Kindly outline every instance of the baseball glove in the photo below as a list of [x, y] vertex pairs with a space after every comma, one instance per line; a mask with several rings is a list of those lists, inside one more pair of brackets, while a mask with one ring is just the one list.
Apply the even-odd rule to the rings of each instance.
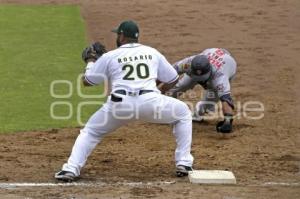
[[104, 45], [99, 42], [95, 42], [88, 47], [83, 50], [82, 55], [82, 60], [86, 63], [88, 63], [90, 61], [95, 61], [105, 53], [107, 52]]
[[234, 115], [230, 114], [226, 113], [228, 114], [224, 114], [224, 120], [217, 123], [216, 128], [217, 132], [224, 133], [231, 133], [232, 131], [233, 116]]

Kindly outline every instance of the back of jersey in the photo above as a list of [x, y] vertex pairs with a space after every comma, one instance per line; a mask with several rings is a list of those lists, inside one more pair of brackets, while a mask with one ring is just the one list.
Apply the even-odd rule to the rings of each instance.
[[122, 46], [116, 50], [112, 52], [112, 58], [111, 67], [109, 73], [111, 78], [112, 90], [120, 89], [124, 89], [129, 91], [146, 90], [156, 90], [156, 82], [158, 71], [158, 63], [159, 59], [157, 53], [149, 47], [144, 46], [140, 44], [128, 44]]
[[229, 78], [235, 74], [236, 70], [236, 63], [232, 56], [231, 55], [227, 50], [220, 48], [211, 48], [203, 51], [201, 54], [203, 54], [207, 56], [211, 64], [214, 68], [214, 70], [217, 70], [222, 72], [228, 76]]
[[[105, 54], [100, 58], [96, 62], [90, 73], [106, 75], [110, 82], [112, 91], [123, 89], [128, 91], [135, 92], [141, 90], [151, 90], [158, 91], [156, 84], [156, 79], [159, 79], [160, 81], [168, 83], [177, 80], [177, 73], [167, 60], [166, 61], [165, 57], [156, 50], [150, 47], [137, 43], [129, 43], [131, 44], [126, 44], [116, 49]], [[101, 81], [97, 79], [90, 80], [96, 84], [100, 83]], [[92, 75], [89, 76], [92, 78]]]

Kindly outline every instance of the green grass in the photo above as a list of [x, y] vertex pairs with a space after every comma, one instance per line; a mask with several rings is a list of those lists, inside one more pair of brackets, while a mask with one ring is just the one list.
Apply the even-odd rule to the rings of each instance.
[[[86, 46], [85, 27], [81, 17], [79, 8], [75, 6], [34, 6], [0, 5], [0, 132], [11, 132], [66, 127], [78, 126], [76, 117], [77, 113], [76, 107], [81, 102], [86, 101], [78, 96], [76, 90], [76, 83], [78, 75], [82, 72], [85, 66], [81, 59], [81, 51]], [[50, 95], [50, 84], [55, 80], [69, 80], [73, 86], [72, 97], [64, 99], [56, 99]], [[50, 117], [50, 107], [52, 103], [57, 101], [61, 101], [71, 103], [74, 110], [71, 119], [57, 120]], [[64, 94], [68, 92], [68, 86], [64, 84], [54, 86], [55, 94]], [[68, 107], [58, 106], [54, 110], [55, 114], [59, 116], [68, 115]], [[84, 108], [83, 122], [98, 108], [96, 106]], [[96, 94], [101, 92], [101, 87], [91, 88], [83, 92]], [[93, 99], [93, 101], [101, 101], [98, 99]]]

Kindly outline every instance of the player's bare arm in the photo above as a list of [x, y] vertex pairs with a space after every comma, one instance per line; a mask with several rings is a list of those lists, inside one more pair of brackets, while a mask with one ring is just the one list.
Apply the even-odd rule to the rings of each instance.
[[233, 101], [230, 95], [230, 93], [228, 94], [226, 94], [220, 97], [220, 99], [222, 103], [222, 109], [224, 117], [224, 120], [217, 123], [216, 128], [217, 132], [225, 133], [229, 133], [232, 132], [233, 115], [233, 111], [234, 107]]
[[163, 94], [167, 93], [165, 92], [172, 88], [176, 85], [179, 79], [178, 77], [176, 80], [170, 83], [161, 83], [158, 85], [158, 89], [160, 90], [162, 94]]
[[229, 102], [224, 101], [226, 102], [222, 102], [222, 107], [223, 115], [228, 114], [232, 114], [233, 116], [233, 111], [232, 107], [227, 103]]
[[87, 87], [94, 86], [86, 80], [85, 76], [82, 76], [82, 84], [86, 87]]

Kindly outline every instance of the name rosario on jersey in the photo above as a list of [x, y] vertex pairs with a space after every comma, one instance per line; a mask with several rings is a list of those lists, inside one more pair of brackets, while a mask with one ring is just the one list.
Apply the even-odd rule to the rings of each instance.
[[118, 58], [118, 63], [124, 63], [133, 61], [144, 60], [152, 60], [152, 55], [138, 55], [140, 56], [136, 56], [124, 57]]

